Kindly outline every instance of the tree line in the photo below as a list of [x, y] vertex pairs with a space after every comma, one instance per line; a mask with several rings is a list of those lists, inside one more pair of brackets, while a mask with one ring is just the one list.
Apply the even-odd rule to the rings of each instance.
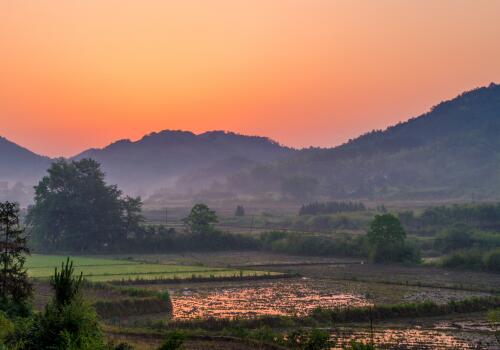
[[331, 214], [335, 214], [344, 212], [348, 212], [365, 211], [366, 209], [365, 205], [361, 202], [344, 202], [330, 201], [328, 202], [316, 202], [302, 205], [299, 211], [299, 215], [308, 215]]

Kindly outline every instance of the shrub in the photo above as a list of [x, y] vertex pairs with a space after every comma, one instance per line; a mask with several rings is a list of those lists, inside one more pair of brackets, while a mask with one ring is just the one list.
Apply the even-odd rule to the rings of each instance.
[[54, 291], [54, 300], [55, 304], [60, 305], [65, 305], [75, 299], [75, 298], [79, 293], [83, 278], [83, 271], [78, 278], [74, 278], [73, 274], [74, 274], [73, 262], [71, 262], [68, 257], [66, 263], [62, 262], [60, 273], [55, 267], [54, 275], [50, 281], [51, 286]]
[[4, 313], [0, 312], [0, 344], [4, 344], [5, 340], [8, 336], [14, 332], [14, 326], [13, 324], [7, 317]]
[[415, 245], [408, 242], [403, 243], [395, 243], [379, 244], [375, 246], [372, 250], [370, 255], [373, 261], [378, 263], [393, 262], [399, 262], [411, 264], [421, 263], [421, 255], [419, 249]]
[[106, 348], [103, 336], [94, 309], [78, 298], [62, 306], [52, 303], [47, 306], [44, 313], [36, 318], [30, 331], [25, 350], [46, 349], [89, 350], [97, 350]]
[[435, 244], [435, 248], [444, 252], [448, 252], [456, 250], [470, 248], [473, 243], [472, 233], [471, 229], [467, 226], [458, 224], [450, 228], [448, 228], [440, 232], [436, 238]]
[[472, 269], [479, 270], [485, 270], [495, 272], [500, 272], [500, 247], [486, 252], [478, 249], [473, 249], [456, 251], [442, 258], [440, 262], [440, 265], [447, 268]]
[[374, 346], [371, 344], [360, 342], [353, 340], [348, 344], [350, 345], [346, 346], [343, 346], [342, 349], [345, 350], [375, 350]]
[[84, 302], [80, 294], [80, 288], [82, 281], [82, 276], [76, 279], [73, 275], [73, 264], [68, 260], [62, 264], [61, 272], [56, 270], [51, 280], [51, 284], [55, 292], [52, 300], [46, 307], [44, 312], [35, 317], [26, 334], [25, 344], [22, 350], [54, 349], [77, 350], [102, 350], [107, 349], [95, 310], [88, 304]]
[[483, 259], [484, 267], [488, 270], [496, 272], [500, 272], [500, 248], [491, 251], [485, 254]]
[[185, 349], [183, 345], [186, 337], [184, 333], [177, 331], [172, 331], [168, 332], [164, 341], [158, 350], [178, 350]]

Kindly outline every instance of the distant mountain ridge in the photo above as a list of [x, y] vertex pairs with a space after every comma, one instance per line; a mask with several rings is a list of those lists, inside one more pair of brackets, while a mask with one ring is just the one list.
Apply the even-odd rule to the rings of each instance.
[[[132, 194], [148, 194], [157, 189], [169, 187], [179, 192], [194, 193], [208, 189], [213, 192], [257, 195], [271, 192], [302, 201], [318, 198], [354, 198], [393, 199], [416, 198], [500, 198], [500, 85], [491, 85], [465, 92], [432, 108], [429, 112], [383, 130], [372, 131], [337, 147], [327, 149], [313, 148], [298, 150], [283, 146], [265, 137], [247, 136], [225, 131], [213, 131], [197, 134], [187, 131], [166, 130], [149, 134], [136, 141], [119, 140], [101, 149], [88, 149], [70, 159], [92, 158], [100, 162], [107, 175], [107, 180]], [[24, 182], [32, 185], [43, 176], [52, 159], [38, 155], [0, 136], [0, 181]]]
[[0, 181], [19, 182], [24, 182], [33, 183], [41, 178], [51, 162], [51, 158], [39, 155], [1, 136], [0, 137]]
[[316, 196], [335, 197], [400, 198], [456, 197], [479, 198], [498, 197], [500, 193], [500, 85], [492, 83], [488, 86], [465, 92], [454, 98], [439, 104], [423, 115], [398, 124], [383, 131], [372, 131], [335, 148], [327, 149], [308, 149], [300, 151], [287, 160], [253, 173], [252, 178], [243, 174], [228, 181], [228, 187], [246, 189], [250, 192], [258, 191], [257, 183], [273, 184], [273, 188], [276, 192], [293, 178], [296, 188], [301, 183], [308, 189], [287, 194], [298, 199]]
[[236, 172], [256, 163], [277, 161], [288, 156], [296, 151], [288, 147], [283, 146], [268, 138], [257, 136], [247, 136], [225, 131], [213, 131], [197, 134], [187, 131], [164, 130], [146, 135], [138, 141], [122, 140], [117, 141], [101, 149], [90, 149], [77, 155], [71, 159], [91, 158], [100, 162], [110, 181], [132, 191], [144, 191], [173, 185], [179, 178], [189, 177], [191, 173], [204, 173], [199, 182], [189, 184], [190, 187], [202, 185], [228, 174], [227, 170], [223, 175], [213, 167], [217, 164], [232, 164], [235, 168], [231, 171]]

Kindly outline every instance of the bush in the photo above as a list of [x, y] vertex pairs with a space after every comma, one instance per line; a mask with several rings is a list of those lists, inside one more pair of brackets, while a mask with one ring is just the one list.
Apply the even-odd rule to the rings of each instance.
[[281, 231], [272, 231], [264, 233], [260, 236], [261, 244], [263, 250], [293, 254], [319, 256], [333, 255], [348, 256], [367, 256], [366, 250], [364, 247], [364, 237], [352, 237], [348, 236], [333, 238], [326, 236], [313, 235], [309, 234], [289, 233]]
[[44, 313], [36, 318], [31, 330], [26, 350], [45, 349], [92, 350], [105, 349], [104, 335], [102, 335], [95, 311], [87, 304], [80, 299], [76, 299], [62, 306], [53, 303], [48, 305]]
[[354, 340], [352, 340], [349, 344], [348, 346], [343, 346], [343, 350], [375, 350], [374, 346], [371, 344], [364, 343], [362, 342], [358, 342]]
[[185, 338], [186, 338], [184, 333], [177, 331], [172, 331], [168, 332], [164, 341], [158, 350], [179, 350], [184, 349], [183, 342], [184, 344]]
[[0, 344], [4, 344], [7, 337], [14, 332], [14, 324], [9, 320], [5, 314], [0, 312]]
[[435, 244], [435, 248], [441, 251], [446, 252], [457, 250], [470, 248], [473, 244], [472, 231], [468, 226], [464, 225], [456, 225], [452, 227], [444, 230], [440, 232], [436, 238]]
[[442, 267], [451, 268], [485, 270], [495, 272], [500, 272], [500, 248], [499, 248], [485, 252], [478, 249], [456, 251], [442, 258], [440, 263]]
[[485, 254], [483, 260], [484, 265], [485, 269], [490, 270], [488, 271], [500, 272], [500, 248], [491, 251]]
[[419, 249], [415, 245], [408, 242], [402, 243], [395, 243], [379, 244], [374, 247], [371, 252], [370, 256], [373, 261], [378, 263], [397, 262], [405, 263], [410, 264], [417, 264], [421, 262], [421, 255]]

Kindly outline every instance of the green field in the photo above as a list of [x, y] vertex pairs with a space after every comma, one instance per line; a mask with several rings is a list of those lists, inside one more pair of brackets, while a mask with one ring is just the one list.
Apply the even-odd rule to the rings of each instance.
[[[165, 264], [142, 263], [134, 261], [100, 258], [76, 256], [71, 258], [74, 264], [76, 274], [82, 273], [87, 280], [100, 282], [142, 279], [147, 280], [158, 279], [189, 278], [194, 276], [199, 277], [216, 277], [263, 275], [269, 273], [264, 271], [244, 270], [240, 271], [235, 269]], [[28, 273], [31, 278], [35, 278], [46, 279], [53, 275], [55, 267], [61, 267], [61, 262], [66, 260], [66, 256], [42, 255], [33, 255], [28, 258], [26, 264], [28, 268]]]

